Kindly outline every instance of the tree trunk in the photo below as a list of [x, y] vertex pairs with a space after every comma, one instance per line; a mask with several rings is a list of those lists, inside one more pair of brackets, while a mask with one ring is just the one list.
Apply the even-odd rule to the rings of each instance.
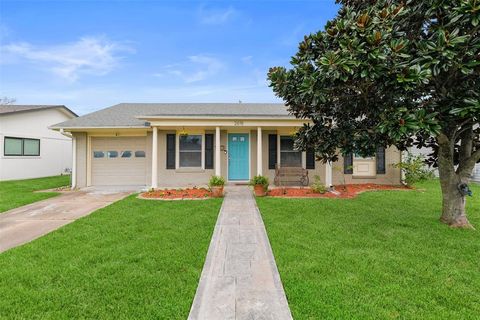
[[445, 136], [438, 138], [439, 145], [438, 156], [438, 165], [442, 195], [442, 214], [440, 220], [452, 227], [463, 228], [473, 228], [467, 219], [465, 206], [466, 202], [465, 196], [461, 194], [458, 188], [459, 184], [468, 182], [468, 178], [460, 177], [455, 171], [453, 156], [453, 145], [449, 139]]
[[440, 220], [445, 223], [452, 227], [467, 228], [472, 228], [472, 225], [470, 224], [466, 215], [466, 211], [465, 207], [466, 201], [465, 196], [461, 195], [457, 187], [462, 181], [455, 179], [457, 181], [444, 181], [441, 177], [442, 193], [443, 198], [442, 207], [442, 214]]

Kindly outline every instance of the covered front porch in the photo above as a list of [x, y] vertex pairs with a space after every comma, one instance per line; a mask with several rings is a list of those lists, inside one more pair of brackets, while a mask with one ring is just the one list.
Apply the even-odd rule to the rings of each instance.
[[229, 184], [246, 183], [255, 175], [266, 175], [273, 185], [276, 166], [289, 167], [300, 167], [309, 170], [310, 180], [317, 174], [328, 187], [332, 184], [332, 165], [318, 162], [306, 152], [294, 151], [292, 135], [304, 122], [300, 120], [291, 118], [277, 119], [200, 119], [196, 118], [172, 119], [163, 117], [159, 119], [148, 117], [151, 127], [151, 180], [150, 187], [155, 188], [175, 185], [182, 186], [206, 184], [212, 175], [222, 176]]

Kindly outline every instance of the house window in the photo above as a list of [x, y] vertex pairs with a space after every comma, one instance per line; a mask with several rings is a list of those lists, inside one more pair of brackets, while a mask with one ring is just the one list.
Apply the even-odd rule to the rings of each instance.
[[292, 137], [288, 136], [280, 136], [280, 165], [284, 167], [302, 167], [302, 152], [294, 149], [294, 141]]
[[145, 151], [135, 151], [135, 157], [138, 158], [145, 158]]
[[38, 139], [21, 138], [11, 137], [4, 137], [4, 156], [40, 156], [40, 140]]
[[105, 153], [102, 151], [94, 151], [93, 154], [94, 158], [103, 158], [105, 157]]
[[202, 135], [183, 135], [179, 137], [179, 167], [202, 167]]
[[358, 153], [354, 153], [354, 157], [353, 158], [357, 160], [372, 160], [375, 158], [371, 156], [372, 157], [363, 157], [359, 154]]

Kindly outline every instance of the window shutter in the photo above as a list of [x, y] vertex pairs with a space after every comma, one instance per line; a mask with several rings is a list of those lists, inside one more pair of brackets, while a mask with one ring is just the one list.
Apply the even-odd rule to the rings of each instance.
[[307, 149], [306, 154], [306, 169], [315, 169], [315, 151], [312, 149]]
[[268, 151], [269, 149], [268, 156], [268, 168], [271, 169], [275, 169], [275, 168], [277, 161], [277, 152], [278, 154], [277, 145], [277, 135], [275, 134], [269, 134], [268, 137]]
[[205, 169], [213, 169], [214, 167], [214, 145], [213, 140], [214, 142], [214, 135], [212, 134], [205, 134]]
[[353, 174], [353, 154], [351, 153], [344, 155], [344, 174]]
[[379, 174], [384, 174], [386, 173], [385, 154], [385, 148], [381, 147], [379, 147], [377, 148], [376, 159], [376, 173]]
[[176, 145], [175, 147], [176, 141], [176, 135], [174, 134], [167, 134], [167, 140], [166, 149], [167, 147], [166, 154], [166, 169], [175, 169], [176, 166], [175, 161]]

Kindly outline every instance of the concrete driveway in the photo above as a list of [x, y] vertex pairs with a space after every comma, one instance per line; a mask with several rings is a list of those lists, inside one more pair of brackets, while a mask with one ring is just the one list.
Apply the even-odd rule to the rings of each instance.
[[21, 207], [13, 209], [4, 213], [0, 213], [0, 253], [9, 249], [31, 241], [77, 219], [87, 215], [96, 210], [124, 198], [132, 192], [124, 191], [89, 190], [85, 191], [66, 192], [56, 197], [34, 203]]

